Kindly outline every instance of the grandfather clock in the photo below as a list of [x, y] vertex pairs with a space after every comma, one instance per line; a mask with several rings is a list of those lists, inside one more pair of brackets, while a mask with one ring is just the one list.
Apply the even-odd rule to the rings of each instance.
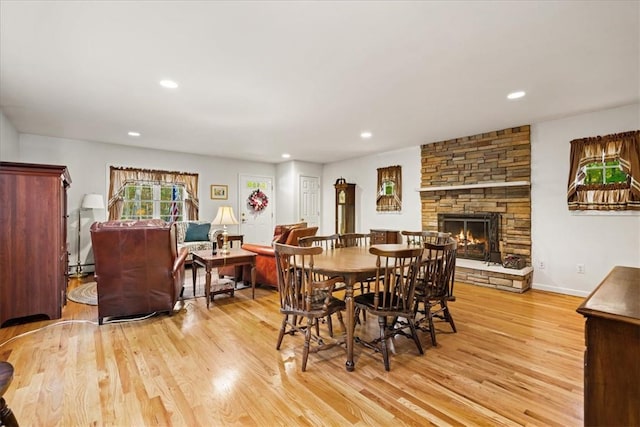
[[335, 221], [335, 232], [339, 234], [351, 233], [355, 232], [355, 190], [356, 184], [346, 183], [345, 178], [339, 178], [334, 185], [336, 192], [335, 204], [336, 208]]

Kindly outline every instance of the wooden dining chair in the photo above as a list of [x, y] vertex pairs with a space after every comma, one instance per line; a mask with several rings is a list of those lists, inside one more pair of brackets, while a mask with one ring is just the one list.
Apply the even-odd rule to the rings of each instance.
[[[405, 248], [398, 250], [386, 250], [374, 246], [369, 249], [370, 253], [377, 256], [375, 278], [372, 284], [372, 292], [359, 295], [354, 298], [356, 307], [378, 317], [379, 329], [379, 337], [370, 341], [365, 341], [356, 336], [356, 342], [362, 343], [366, 347], [382, 353], [386, 372], [390, 370], [389, 353], [386, 341], [400, 335], [413, 339], [418, 351], [422, 355], [423, 351], [414, 322], [416, 300], [414, 296], [417, 275], [423, 251], [422, 247]], [[399, 323], [397, 318], [402, 318], [405, 323]]]
[[[325, 251], [330, 251], [340, 247], [339, 234], [331, 234], [333, 235], [321, 236], [312, 236], [304, 237], [299, 239], [299, 245], [305, 247], [321, 247]], [[325, 320], [329, 330], [330, 336], [333, 336], [333, 329], [332, 316], [328, 315]], [[339, 281], [334, 288], [334, 292], [344, 290], [345, 286], [345, 283]], [[324, 277], [317, 273], [315, 273], [315, 280], [324, 280], [329, 277]]]
[[302, 371], [305, 371], [309, 352], [316, 352], [330, 348], [338, 344], [335, 340], [320, 335], [319, 320], [336, 313], [343, 329], [346, 330], [341, 313], [346, 309], [345, 302], [332, 296], [336, 283], [345, 281], [341, 276], [317, 281], [318, 276], [314, 269], [313, 257], [323, 252], [323, 248], [315, 246], [309, 247], [293, 246], [276, 243], [274, 247], [278, 278], [278, 288], [280, 307], [280, 311], [283, 317], [276, 347], [279, 351], [285, 334], [293, 335], [297, 332], [304, 334], [304, 342], [302, 362]]
[[304, 237], [299, 239], [299, 245], [304, 247], [308, 247], [315, 246], [322, 247], [325, 251], [334, 249], [340, 247], [340, 240], [338, 234], [331, 234], [333, 235], [321, 236], [312, 236]]
[[346, 233], [339, 236], [340, 242], [341, 247], [351, 247], [358, 246], [365, 247], [370, 245], [371, 237], [371, 233]]
[[433, 347], [437, 345], [436, 338], [436, 332], [433, 319], [438, 318], [449, 323], [454, 333], [457, 332], [456, 327], [448, 306], [448, 302], [456, 300], [453, 292], [457, 246], [457, 242], [450, 238], [448, 243], [444, 244], [424, 243], [424, 256], [416, 286], [416, 303], [415, 307], [416, 315], [421, 312], [424, 316], [416, 322], [418, 328], [430, 334]]
[[[347, 247], [366, 247], [370, 246], [371, 238], [371, 233], [346, 233], [340, 235], [340, 247], [346, 248]], [[369, 278], [360, 281], [360, 293], [362, 294], [370, 291], [370, 284], [373, 278]], [[356, 322], [360, 323], [360, 313], [362, 313], [363, 321], [366, 321], [366, 312], [359, 310], [361, 309], [355, 308], [355, 316]]]
[[400, 234], [404, 236], [406, 244], [412, 247], [412, 245], [421, 246], [426, 242], [438, 244], [442, 244], [446, 243], [451, 235], [450, 233], [439, 232], [435, 231], [413, 231], [403, 230]]

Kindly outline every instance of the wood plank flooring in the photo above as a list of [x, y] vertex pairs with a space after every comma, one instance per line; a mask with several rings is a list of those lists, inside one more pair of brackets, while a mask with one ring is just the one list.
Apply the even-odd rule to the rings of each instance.
[[[306, 373], [300, 371], [302, 336], [285, 336], [281, 351], [274, 349], [280, 322], [276, 292], [270, 288], [256, 288], [256, 299], [251, 301], [251, 288], [237, 291], [234, 298], [220, 295], [208, 311], [204, 297], [178, 302], [174, 316], [160, 315], [136, 322], [97, 325], [97, 307], [69, 302], [63, 310], [63, 319], [0, 328], [0, 360], [10, 361], [15, 367], [15, 378], [5, 398], [22, 426], [206, 426], [239, 425], [257, 426], [296, 425], [406, 425], [413, 426], [436, 425], [535, 425], [582, 426], [584, 320], [575, 310], [584, 299], [538, 291], [516, 294], [464, 284], [456, 284], [457, 301], [450, 305], [459, 333], [453, 334], [446, 323], [439, 324], [438, 346], [434, 349], [427, 334], [421, 335], [426, 354], [419, 356], [413, 343], [402, 336], [394, 340], [390, 372], [384, 372], [381, 356], [356, 344], [356, 371], [345, 372], [345, 349], [341, 347], [310, 355]], [[355, 332], [357, 336], [377, 335], [377, 322], [369, 320]]]

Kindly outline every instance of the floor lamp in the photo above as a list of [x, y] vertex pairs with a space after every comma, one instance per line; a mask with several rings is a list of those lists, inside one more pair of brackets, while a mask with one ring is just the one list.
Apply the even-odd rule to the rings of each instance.
[[76, 272], [69, 277], [79, 278], [87, 276], [87, 273], [82, 272], [81, 259], [81, 211], [89, 209], [104, 209], [104, 204], [102, 195], [96, 194], [86, 194], [83, 199], [80, 209], [78, 209], [78, 224], [77, 247], [77, 257]]

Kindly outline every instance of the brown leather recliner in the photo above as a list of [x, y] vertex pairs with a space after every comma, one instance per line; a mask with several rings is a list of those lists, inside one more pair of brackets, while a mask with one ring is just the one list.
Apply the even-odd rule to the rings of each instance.
[[184, 262], [189, 252], [187, 248], [177, 249], [175, 224], [167, 223], [161, 220], [140, 220], [138, 221], [118, 221], [96, 222], [91, 227], [91, 237], [95, 261], [95, 279], [97, 283], [99, 325], [107, 317], [136, 315], [157, 312], [167, 312], [171, 315], [182, 289], [184, 277]]
[[[256, 253], [256, 284], [268, 285], [277, 288], [278, 283], [275, 256], [275, 252], [273, 246], [267, 246], [247, 243], [242, 245], [243, 249]], [[288, 226], [280, 226], [276, 227], [276, 242], [297, 246], [300, 238], [310, 236], [315, 236], [319, 227], [306, 227], [306, 223], [303, 223], [303, 228], [296, 225], [285, 230], [279, 228]], [[243, 271], [243, 280], [249, 284], [251, 279], [250, 270], [246, 265]], [[282, 230], [282, 235], [278, 232]]]

